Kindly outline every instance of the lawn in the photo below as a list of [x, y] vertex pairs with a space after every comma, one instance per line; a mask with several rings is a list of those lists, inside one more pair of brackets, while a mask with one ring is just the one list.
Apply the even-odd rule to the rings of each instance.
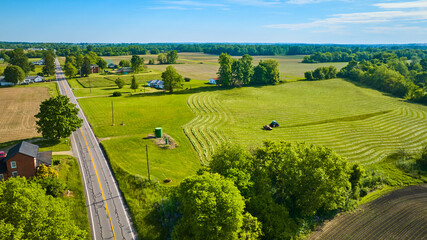
[[64, 155], [53, 155], [53, 163], [58, 162], [58, 164], [52, 167], [58, 171], [59, 178], [67, 184], [67, 188], [70, 192], [66, 194], [62, 197], [66, 203], [70, 212], [71, 218], [79, 228], [87, 231], [88, 235], [88, 239], [90, 239], [90, 232], [88, 219], [85, 198], [81, 176], [79, 166], [75, 158], [70, 156]]
[[[147, 177], [147, 170], [145, 146], [148, 144], [150, 165], [150, 170], [153, 178], [162, 181], [167, 178], [172, 179], [174, 185], [187, 176], [193, 174], [199, 168], [200, 164], [189, 142], [183, 133], [182, 126], [191, 120], [195, 116], [187, 106], [186, 101], [189, 94], [181, 93], [183, 94], [158, 94], [125, 96], [114, 98], [89, 98], [79, 99], [79, 102], [82, 107], [98, 138], [100, 138], [107, 152], [111, 162], [121, 167], [132, 174], [136, 174]], [[156, 127], [162, 127], [164, 132], [172, 136], [179, 145], [177, 148], [166, 150], [157, 146], [150, 140], [143, 138], [152, 133]], [[111, 104], [112, 100], [114, 104], [114, 119], [115, 125], [112, 127], [111, 110]]]

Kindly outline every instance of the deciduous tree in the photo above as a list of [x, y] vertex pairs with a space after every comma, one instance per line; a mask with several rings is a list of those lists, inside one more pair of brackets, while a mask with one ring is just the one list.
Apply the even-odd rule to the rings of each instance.
[[169, 64], [175, 64], [177, 59], [178, 59], [178, 55], [176, 50], [171, 50], [173, 51], [169, 51], [166, 56], [167, 62]]
[[97, 63], [97, 65], [98, 65], [100, 69], [106, 69], [107, 65], [107, 62], [101, 58], [100, 57]]
[[123, 88], [124, 84], [125, 86], [125, 81], [123, 79], [119, 78], [118, 77], [115, 81], [116, 86], [117, 85], [119, 89]]
[[43, 137], [50, 139], [58, 139], [68, 137], [70, 136], [72, 132], [81, 127], [83, 120], [78, 117], [79, 110], [75, 104], [69, 102], [69, 98], [61, 95], [61, 96], [54, 97], [46, 100], [41, 103], [39, 113], [34, 116], [40, 120], [36, 121], [37, 127], [37, 131], [42, 133]]
[[4, 71], [5, 80], [8, 82], [13, 82], [11, 83], [17, 84], [24, 80], [25, 78], [25, 72], [18, 66], [10, 65], [6, 67]]
[[30, 71], [30, 65], [27, 57], [22, 49], [18, 48], [8, 52], [7, 53], [10, 59], [9, 58], [9, 63], [13, 65], [19, 66], [25, 73], [26, 74], [28, 74]]
[[349, 167], [346, 159], [339, 156], [329, 148], [306, 143], [292, 143], [283, 141], [277, 142], [265, 141], [264, 146], [256, 150], [255, 157], [270, 166], [270, 174], [275, 190], [274, 197], [277, 203], [284, 204], [291, 212], [293, 217], [302, 217], [312, 215], [319, 211], [329, 211], [343, 206], [351, 186], [349, 181], [350, 177]]
[[43, 70], [42, 69], [44, 75], [47, 76], [54, 75], [55, 73], [55, 56], [53, 51], [44, 51], [43, 57], [44, 61], [44, 65]]
[[65, 64], [64, 69], [65, 74], [68, 78], [72, 78], [77, 74], [77, 70], [74, 65], [70, 62], [69, 62]]
[[219, 56], [219, 62], [220, 66], [217, 74], [220, 81], [221, 86], [227, 87], [232, 85], [232, 67], [233, 61], [232, 57], [229, 54], [223, 53]]
[[128, 60], [122, 60], [119, 62], [119, 66], [122, 67], [131, 67], [131, 62]]
[[182, 88], [183, 77], [178, 73], [177, 73], [175, 68], [172, 66], [168, 66], [165, 71], [165, 72], [162, 73], [162, 79], [164, 82], [164, 88], [170, 92], [174, 92], [172, 91], [176, 88]]
[[132, 76], [132, 79], [130, 88], [133, 89], [136, 93], [137, 88], [138, 90], [139, 85], [137, 84], [135, 76]]
[[167, 63], [167, 58], [165, 54], [161, 53], [158, 55], [157, 62], [158, 60], [159, 64], [163, 64]]
[[205, 174], [191, 177], [184, 180], [181, 184], [178, 190], [178, 198], [180, 203], [179, 210], [183, 215], [174, 229], [173, 234], [174, 239], [190, 239], [223, 240], [229, 240], [238, 239], [238, 234], [242, 226], [243, 220], [244, 201], [239, 191], [231, 181], [225, 179], [218, 174], [209, 174]]
[[139, 72], [139, 71], [143, 65], [144, 64], [144, 60], [140, 57], [136, 55], [133, 55], [131, 59], [131, 64], [133, 72]]
[[80, 72], [82, 78], [83, 76], [87, 77], [90, 74], [92, 73], [91, 68], [91, 64], [90, 60], [86, 57], [84, 57]]
[[61, 199], [46, 195], [44, 190], [36, 183], [27, 181], [25, 178], [11, 178], [6, 181], [0, 181], [0, 213], [0, 239], [31, 239], [35, 240], [50, 239], [67, 239], [74, 240], [87, 238], [87, 232], [78, 228], [70, 218], [70, 214], [66, 205]]

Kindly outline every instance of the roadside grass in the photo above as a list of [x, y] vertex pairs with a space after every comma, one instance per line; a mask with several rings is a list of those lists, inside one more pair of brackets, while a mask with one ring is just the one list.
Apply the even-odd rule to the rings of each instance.
[[[189, 142], [182, 131], [182, 126], [191, 120], [195, 116], [187, 106], [186, 101], [189, 94], [161, 94], [124, 96], [113, 98], [87, 98], [79, 99], [79, 102], [93, 128], [96, 135], [101, 141], [107, 152], [110, 157], [110, 162], [116, 164], [132, 174], [138, 174], [146, 178], [147, 176], [147, 167], [145, 155], [145, 145], [148, 145], [149, 149], [150, 170], [153, 178], [162, 181], [166, 178], [172, 179], [171, 185], [179, 183], [183, 178], [196, 172], [200, 165]], [[149, 140], [143, 138], [152, 133], [156, 127], [162, 127], [164, 132], [173, 137], [179, 146], [174, 149], [162, 149]], [[112, 126], [112, 119], [111, 104], [112, 100], [114, 104], [114, 126]]]
[[159, 220], [159, 212], [158, 207], [163, 201], [167, 200], [171, 187], [166, 187], [156, 183], [149, 182], [145, 179], [131, 174], [127, 172], [113, 163], [112, 168], [114, 172], [120, 189], [124, 196], [126, 202], [129, 207], [129, 210], [134, 223], [134, 226], [140, 239], [152, 240], [159, 239], [167, 239], [168, 234], [167, 229]]
[[70, 212], [70, 216], [72, 220], [74, 220], [75, 224], [82, 229], [87, 231], [88, 235], [87, 239], [90, 239], [90, 231], [87, 213], [85, 198], [81, 176], [79, 168], [77, 161], [74, 157], [66, 155], [54, 155], [52, 161], [59, 161], [59, 164], [52, 167], [58, 171], [59, 178], [65, 182], [70, 193], [67, 197], [66, 193], [62, 198], [66, 203]]
[[64, 151], [71, 151], [70, 146], [67, 138], [63, 138], [57, 141], [55, 140], [46, 140], [42, 138], [38, 137], [34, 137], [34, 138], [16, 140], [5, 142], [0, 143], [0, 150], [2, 151], [6, 151], [8, 150], [15, 145], [22, 141], [27, 141], [39, 146], [39, 152], [46, 151], [51, 151], [55, 152]]
[[56, 152], [65, 151], [69, 151], [71, 150], [69, 140], [68, 142], [68, 138], [62, 138], [58, 140], [54, 140], [42, 139], [34, 142], [32, 143], [39, 146], [39, 151], [49, 151]]

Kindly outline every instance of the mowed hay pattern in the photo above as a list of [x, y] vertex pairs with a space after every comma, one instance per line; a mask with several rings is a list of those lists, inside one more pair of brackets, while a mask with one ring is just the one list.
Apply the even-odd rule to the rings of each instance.
[[22, 88], [13, 87], [15, 88], [0, 88], [0, 111], [1, 115], [0, 120], [0, 142], [6, 142], [14, 140], [30, 138], [40, 136], [40, 135], [36, 130], [36, 120], [34, 115], [38, 113], [40, 104], [42, 101], [49, 97], [49, 94], [47, 88], [40, 87]]
[[[258, 146], [264, 139], [295, 141], [305, 141], [329, 147], [352, 162], [359, 162], [365, 165], [378, 162], [387, 155], [400, 149], [404, 149], [408, 151], [417, 151], [427, 144], [427, 112], [424, 106], [406, 103], [394, 98], [387, 97], [376, 91], [369, 89], [363, 89], [341, 80], [338, 79], [319, 83], [295, 83], [258, 89], [241, 89], [198, 94], [191, 96], [188, 100], [188, 105], [197, 116], [184, 127], [184, 132], [188, 136], [202, 163], [206, 163], [218, 144], [227, 140], [252, 148]], [[272, 131], [261, 131], [262, 125], [269, 123], [273, 120], [278, 120], [281, 125]], [[311, 89], [322, 92], [330, 98], [318, 98], [314, 92], [303, 93]], [[299, 84], [305, 84], [304, 89], [298, 91]], [[354, 90], [354, 96], [346, 99], [343, 95], [351, 95]], [[340, 92], [336, 90], [336, 86], [341, 86]]]
[[326, 223], [317, 231], [313, 232], [307, 239], [402, 239], [425, 239], [427, 235], [427, 184], [417, 186], [412, 186], [392, 192], [389, 194], [363, 206], [361, 209], [353, 213], [345, 213]]
[[215, 93], [202, 93], [198, 94], [193, 94], [188, 98], [187, 103], [190, 108], [197, 116], [185, 125], [183, 127], [184, 134], [188, 137], [200, 160], [203, 165], [207, 165], [211, 156], [214, 152], [217, 146], [224, 142], [226, 142], [228, 139], [221, 128], [224, 124], [234, 122], [231, 114], [223, 109], [216, 98]]

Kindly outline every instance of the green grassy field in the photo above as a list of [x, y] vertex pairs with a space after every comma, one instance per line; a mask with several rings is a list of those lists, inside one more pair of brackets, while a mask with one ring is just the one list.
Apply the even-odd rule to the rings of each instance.
[[[181, 126], [190, 121], [194, 116], [186, 104], [189, 94], [159, 95], [144, 95], [124, 96], [116, 98], [90, 98], [78, 99], [81, 105], [98, 138], [101, 138], [103, 145], [107, 151], [110, 161], [116, 164], [132, 174], [138, 174], [146, 177], [147, 173], [145, 145], [148, 145], [150, 164], [150, 170], [153, 178], [162, 181], [167, 178], [172, 179], [173, 184], [178, 182], [190, 174], [193, 174], [200, 166], [199, 162], [189, 142], [183, 133]], [[154, 144], [151, 140], [143, 138], [152, 133], [156, 127], [163, 127], [164, 132], [172, 136], [179, 145], [177, 148], [166, 150], [161, 148]], [[115, 125], [112, 127], [111, 110], [111, 101], [114, 101], [114, 117]]]
[[[218, 67], [217, 56], [191, 53], [180, 53], [180, 64], [173, 64], [183, 76], [189, 76], [195, 78], [189, 83], [185, 83], [184, 90], [170, 95], [157, 91], [131, 95], [127, 84], [121, 91], [126, 94], [118, 98], [105, 97], [118, 90], [111, 82], [106, 81], [90, 93], [86, 83], [73, 80], [69, 81], [77, 96], [82, 97], [79, 101], [95, 132], [105, 149], [125, 198], [128, 203], [139, 234], [146, 239], [161, 239], [164, 234], [153, 216], [154, 204], [164, 197], [161, 188], [144, 186], [140, 178], [147, 178], [146, 152], [144, 147], [148, 144], [151, 178], [161, 183], [168, 178], [173, 181], [167, 185], [177, 185], [184, 178], [195, 173], [201, 166], [207, 164], [218, 145], [227, 141], [241, 144], [247, 148], [252, 149], [260, 145], [264, 139], [312, 142], [330, 147], [351, 162], [361, 162], [368, 171], [374, 170], [386, 178], [385, 181], [392, 186], [415, 184], [424, 180], [415, 178], [396, 167], [396, 163], [383, 158], [389, 154], [404, 149], [410, 152], [418, 150], [427, 143], [427, 107], [406, 102], [401, 99], [390, 97], [371, 89], [358, 86], [341, 79], [335, 79], [320, 81], [303, 81], [291, 82], [302, 78], [304, 71], [312, 70], [320, 66], [334, 65], [339, 69], [346, 63], [308, 64], [300, 63], [302, 56], [268, 57], [279, 59], [282, 79], [290, 82], [275, 86], [247, 87], [224, 90], [206, 84], [208, 78], [215, 77]], [[145, 137], [153, 132], [155, 127], [163, 127], [164, 132], [172, 136], [180, 145], [175, 149], [162, 149]], [[271, 131], [262, 130], [263, 125], [268, 124], [273, 120], [277, 120], [281, 126]], [[161, 71], [168, 65], [148, 65], [149, 68]], [[114, 126], [112, 126], [111, 105], [114, 101]], [[255, 57], [255, 63], [264, 57]]]
[[85, 199], [81, 177], [79, 167], [77, 162], [75, 158], [70, 156], [64, 155], [53, 155], [53, 161], [59, 161], [59, 164], [53, 167], [58, 171], [59, 180], [60, 179], [65, 182], [67, 186], [67, 190], [71, 190], [69, 195], [64, 195], [62, 198], [66, 203], [70, 212], [71, 218], [75, 223], [78, 226], [82, 229], [87, 231], [88, 235], [88, 239], [90, 239], [90, 232]]
[[[145, 174], [144, 158], [135, 162], [133, 159], [144, 155], [145, 151], [136, 145], [138, 139], [151, 132], [158, 126], [163, 126], [166, 132], [172, 132], [174, 137], [178, 137], [183, 148], [191, 146], [202, 164], [206, 164], [218, 145], [225, 141], [237, 142], [249, 148], [259, 146], [264, 139], [299, 141], [308, 141], [330, 147], [353, 162], [359, 162], [366, 166], [378, 162], [388, 154], [403, 148], [409, 151], [419, 150], [427, 141], [427, 107], [415, 104], [406, 103], [400, 99], [389, 97], [377, 91], [357, 86], [340, 78], [331, 80], [310, 82], [302, 81], [283, 84], [276, 86], [238, 88], [229, 90], [205, 91], [218, 89], [216, 87], [204, 89], [206, 82], [192, 80], [193, 88], [200, 88], [193, 94], [184, 91], [179, 94], [167, 95], [157, 92], [117, 98], [94, 98], [80, 99], [81, 104], [98, 137], [105, 139], [104, 143], [112, 161], [116, 161], [123, 168], [133, 173]], [[301, 56], [276, 56], [282, 69], [294, 68], [294, 72], [288, 73], [295, 77], [302, 75], [303, 71], [315, 68], [319, 64], [300, 64]], [[154, 148], [155, 161], [165, 163], [161, 158], [177, 158], [185, 162], [186, 156], [179, 156], [192, 151], [182, 149], [169, 151]], [[180, 54], [180, 58], [195, 61], [208, 61], [213, 64], [178, 64], [174, 66], [194, 65], [203, 67], [214, 66], [216, 56], [203, 54]], [[109, 95], [118, 88], [111, 87], [93, 88], [90, 95], [87, 89], [74, 89], [77, 96], [96, 96]], [[181, 179], [188, 173], [167, 173], [170, 166], [173, 170], [175, 163], [167, 163], [154, 174], [159, 179], [166, 177]], [[272, 131], [263, 131], [262, 126], [271, 122], [276, 119], [282, 126]], [[114, 99], [116, 125], [111, 127], [111, 103]], [[128, 85], [120, 91], [129, 93]], [[79, 85], [77, 82], [69, 81], [73, 87]], [[342, 67], [346, 63], [339, 63], [336, 68]], [[128, 149], [123, 155], [119, 149]], [[192, 166], [190, 173], [198, 167]], [[126, 146], [127, 140], [132, 147]], [[254, 57], [258, 60], [264, 57]]]
[[[340, 79], [333, 79], [324, 81], [310, 82], [298, 82], [258, 88], [245, 88], [222, 91], [195, 94], [188, 99], [188, 104], [197, 116], [185, 129], [191, 141], [195, 143], [198, 154], [206, 161], [215, 149], [215, 145], [222, 142], [224, 138], [251, 148], [260, 145], [262, 140], [266, 139], [296, 141], [307, 141], [330, 147], [353, 162], [359, 162], [366, 166], [379, 161], [385, 156], [402, 148], [408, 151], [417, 151], [427, 143], [427, 107], [404, 102], [399, 99], [386, 96], [374, 90], [357, 87], [350, 83]], [[268, 124], [273, 120], [279, 121], [280, 127], [270, 131], [261, 130], [263, 125]]]

